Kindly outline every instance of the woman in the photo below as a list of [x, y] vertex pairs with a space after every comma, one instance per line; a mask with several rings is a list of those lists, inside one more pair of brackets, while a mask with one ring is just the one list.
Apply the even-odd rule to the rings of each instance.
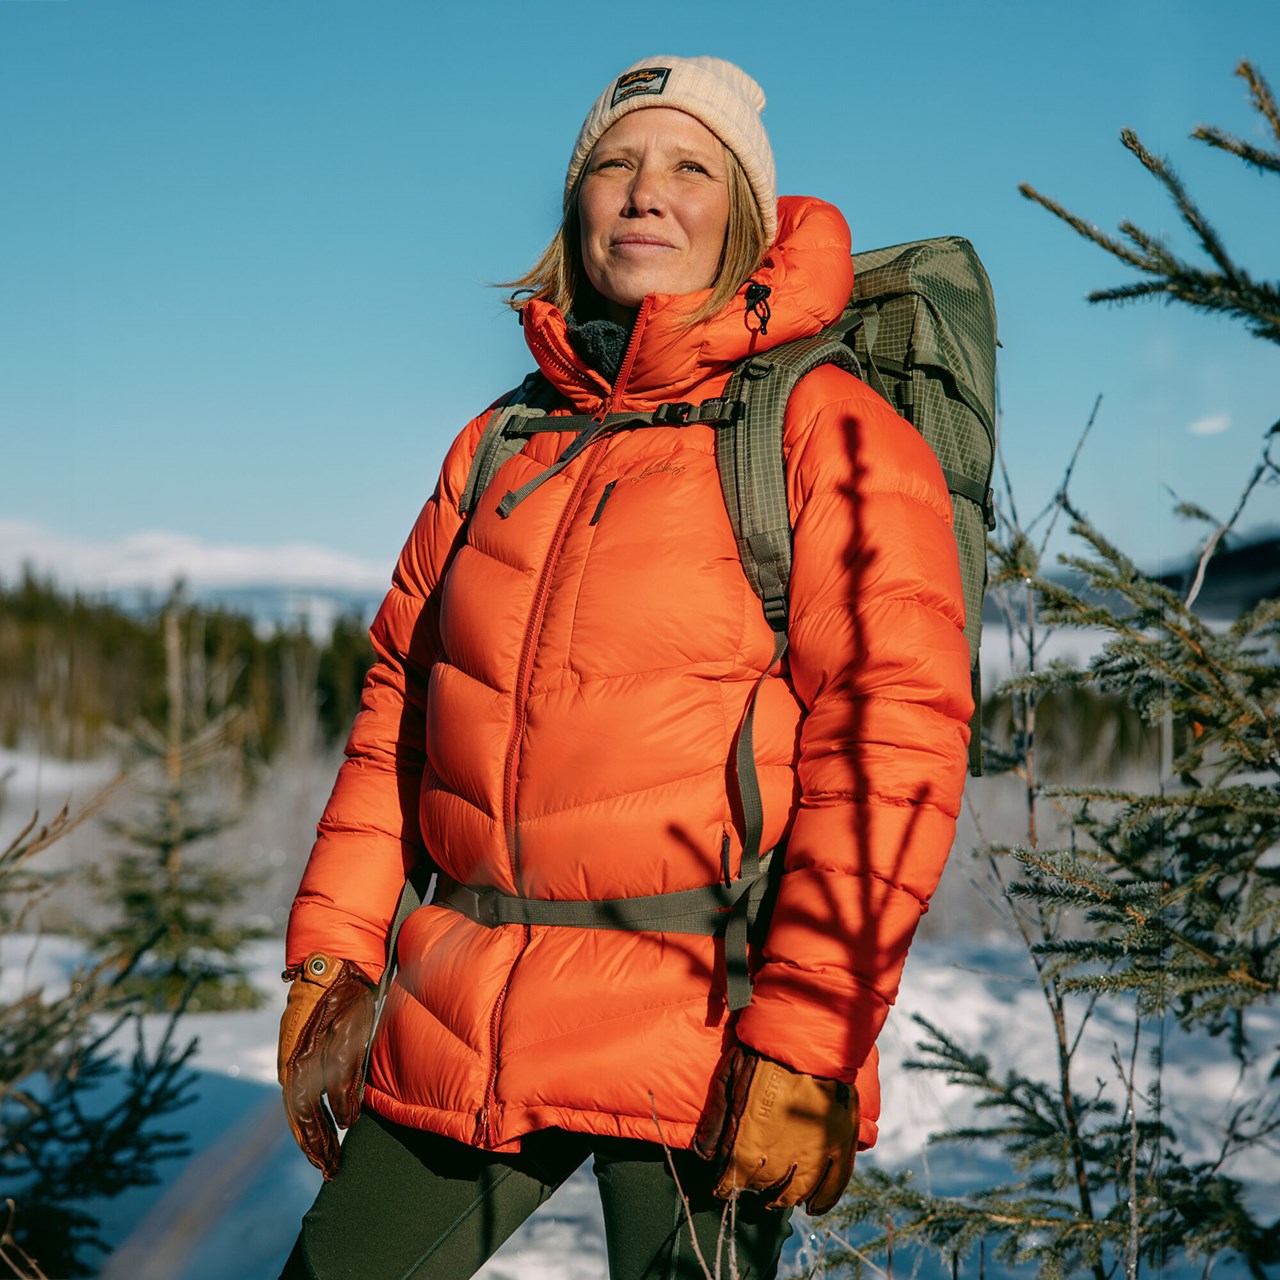
[[[291, 916], [280, 1072], [294, 1135], [326, 1176], [286, 1275], [468, 1276], [579, 1163], [593, 1155], [605, 1211], [612, 1277], [701, 1275], [698, 1249], [711, 1267], [727, 1199], [739, 1275], [773, 1276], [793, 1204], [829, 1209], [848, 1180], [854, 1146], [874, 1143], [878, 1110], [875, 1045], [916, 924], [941, 873], [963, 784], [970, 701], [960, 582], [941, 471], [917, 434], [857, 378], [825, 365], [801, 380], [787, 406], [783, 444], [793, 545], [787, 660], [776, 662], [773, 634], [741, 567], [716, 470], [714, 426], [635, 425], [597, 433], [583, 449], [569, 431], [541, 431], [504, 465], [466, 520], [459, 509], [489, 411], [464, 428], [407, 543], [371, 634], [378, 657]], [[635, 413], [718, 397], [737, 362], [833, 323], [851, 292], [849, 233], [837, 210], [815, 199], [777, 199], [759, 85], [720, 59], [659, 58], [639, 62], [606, 88], [584, 123], [568, 167], [563, 228], [513, 301], [559, 416]], [[462, 898], [594, 903], [695, 889], [739, 876], [745, 824], [731, 759], [750, 705], [766, 848], [781, 864], [745, 1010], [727, 1009], [723, 937], [568, 925], [496, 924]], [[359, 1110], [362, 1056], [391, 920], [406, 873], [429, 866], [441, 872], [437, 900], [408, 917], [372, 1054], [362, 1113], [340, 1150], [320, 1094], [344, 1127]]]

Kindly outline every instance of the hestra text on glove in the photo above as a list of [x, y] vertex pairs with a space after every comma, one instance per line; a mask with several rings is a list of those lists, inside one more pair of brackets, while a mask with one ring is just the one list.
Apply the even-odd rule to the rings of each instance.
[[810, 1214], [824, 1214], [836, 1205], [853, 1171], [859, 1115], [856, 1091], [848, 1084], [802, 1074], [739, 1046], [728, 1052], [718, 1068], [708, 1106], [695, 1136], [694, 1149], [717, 1168], [716, 1196], [725, 1199], [740, 1191], [758, 1192], [768, 1197], [768, 1208], [791, 1207], [803, 1201]]

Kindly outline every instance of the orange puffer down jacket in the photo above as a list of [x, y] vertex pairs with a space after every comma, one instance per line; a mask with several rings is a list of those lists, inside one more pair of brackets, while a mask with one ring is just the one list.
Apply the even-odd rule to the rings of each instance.
[[[855, 1081], [862, 1099], [862, 1146], [874, 1142], [879, 1104], [874, 1043], [895, 995], [911, 937], [942, 872], [962, 792], [971, 706], [961, 587], [946, 488], [930, 448], [875, 393], [846, 372], [824, 366], [800, 382], [787, 409], [784, 446], [794, 552], [787, 659], [763, 682], [755, 714], [755, 748], [765, 812], [764, 847], [785, 846], [785, 867], [767, 936], [754, 960], [754, 1000], [736, 1017], [725, 1010], [723, 941], [708, 937], [515, 924], [489, 928], [440, 905], [412, 913], [399, 936], [398, 965], [374, 1048], [365, 1103], [388, 1118], [490, 1149], [514, 1150], [522, 1134], [545, 1126], [690, 1145], [720, 1053], [734, 1039], [810, 1075]], [[733, 783], [732, 750], [754, 687], [772, 660], [773, 636], [741, 567], [717, 475], [713, 426], [650, 427], [605, 435], [501, 518], [495, 500], [552, 465], [573, 436], [539, 433], [504, 467], [465, 525], [458, 505], [487, 413], [462, 431], [408, 540], [371, 633], [378, 656], [290, 918], [288, 964], [320, 949], [381, 975], [388, 929], [408, 869], [425, 858], [456, 881], [538, 899], [635, 897], [711, 884], [740, 863], [742, 818]], [[852, 286], [848, 229], [837, 210], [815, 199], [782, 200], [779, 239], [754, 279], [770, 287], [767, 337], [739, 294], [722, 313], [689, 329], [685, 321], [707, 294], [646, 298], [614, 388], [575, 355], [559, 310], [535, 301], [522, 311], [527, 345], [571, 413], [637, 410], [719, 396], [736, 360], [820, 329], [837, 318]]]

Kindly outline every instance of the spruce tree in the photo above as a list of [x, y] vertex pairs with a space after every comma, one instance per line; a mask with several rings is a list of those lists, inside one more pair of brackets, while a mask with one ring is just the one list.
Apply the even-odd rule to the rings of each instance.
[[122, 847], [113, 865], [93, 874], [101, 898], [115, 909], [115, 920], [103, 927], [85, 930], [91, 949], [120, 969], [122, 991], [140, 997], [150, 1010], [216, 1010], [255, 1008], [264, 998], [251, 984], [240, 953], [247, 942], [268, 936], [270, 930], [236, 917], [257, 878], [238, 865], [218, 865], [201, 846], [235, 821], [227, 799], [219, 794], [243, 759], [238, 742], [244, 726], [238, 708], [228, 700], [232, 673], [203, 670], [199, 643], [184, 642], [181, 604], [176, 599], [165, 612], [163, 628], [167, 694], [163, 724], [138, 721], [127, 742], [128, 752], [151, 778], [138, 814], [106, 824]]
[[[923, 1034], [909, 1067], [962, 1086], [975, 1117], [931, 1139], [999, 1152], [1008, 1176], [950, 1196], [919, 1186], [911, 1172], [859, 1171], [836, 1217], [827, 1270], [847, 1274], [903, 1248], [924, 1247], [979, 1275], [994, 1261], [1049, 1277], [1088, 1275], [1097, 1280], [1183, 1266], [1263, 1277], [1280, 1265], [1280, 1216], [1244, 1177], [1280, 1132], [1277, 1048], [1253, 1034], [1254, 1016], [1280, 988], [1280, 599], [1261, 600], [1225, 628], [1210, 626], [1194, 608], [1213, 561], [1261, 485], [1280, 482], [1279, 423], [1269, 430], [1234, 511], [1219, 519], [1186, 504], [1181, 514], [1208, 523], [1201, 554], [1180, 590], [1144, 573], [1079, 510], [1067, 483], [1035, 521], [1021, 522], [1007, 486], [991, 557], [993, 593], [1002, 603], [1020, 663], [1008, 686], [1010, 737], [988, 745], [988, 769], [1016, 775], [1025, 801], [1025, 838], [1019, 845], [989, 843], [979, 851], [1000, 889], [1043, 996], [1058, 1069], [1046, 1080], [963, 1042], [964, 1034], [920, 1020]], [[1167, 191], [1210, 262], [1191, 263], [1129, 221], [1112, 238], [1027, 186], [1023, 192], [1146, 278], [1088, 295], [1097, 302], [1160, 297], [1238, 318], [1255, 336], [1280, 343], [1280, 289], [1237, 266], [1170, 166], [1126, 130], [1121, 140]], [[1143, 717], [1162, 746], [1161, 766], [1146, 787], [1122, 778], [1062, 786], [1046, 778], [1037, 755], [1038, 711], [1063, 692], [1118, 699]], [[1165, 1058], [1176, 1036], [1191, 1037], [1203, 1062], [1224, 1061], [1239, 1074], [1238, 1095], [1208, 1154], [1178, 1133], [1162, 1090]], [[1102, 639], [1097, 655], [1083, 668], [1043, 661], [1046, 629], [1083, 627]], [[1109, 1079], [1082, 1078], [1081, 1038], [1104, 1017], [1129, 1029], [1114, 1047]], [[1207, 126], [1192, 135], [1266, 173], [1280, 173], [1280, 155]], [[1073, 584], [1041, 572], [1050, 531], [1065, 516], [1084, 550], [1065, 559]], [[1263, 77], [1247, 62], [1239, 68], [1259, 114], [1280, 145], [1280, 113]]]
[[[124, 995], [118, 975], [107, 966], [78, 967], [60, 993], [32, 987], [0, 1005], [0, 1197], [6, 1202], [0, 1232], [0, 1277], [38, 1280], [95, 1274], [94, 1260], [109, 1248], [101, 1237], [94, 1202], [159, 1181], [158, 1164], [184, 1151], [184, 1133], [158, 1123], [191, 1102], [194, 1077], [186, 1065], [196, 1043], [181, 1046], [175, 1041], [176, 1014], [148, 1044], [136, 1004]], [[11, 937], [29, 921], [32, 906], [70, 872], [48, 873], [40, 869], [37, 855], [75, 828], [116, 789], [118, 781], [73, 816], [65, 811], [42, 827], [35, 818], [0, 853], [0, 920]], [[134, 1047], [126, 1065], [120, 1062], [119, 1043], [131, 1030]]]

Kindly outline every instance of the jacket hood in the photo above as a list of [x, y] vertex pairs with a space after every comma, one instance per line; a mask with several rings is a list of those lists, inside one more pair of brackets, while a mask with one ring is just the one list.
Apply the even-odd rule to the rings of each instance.
[[816, 333], [838, 319], [849, 299], [853, 280], [850, 231], [837, 208], [813, 197], [780, 197], [778, 205], [779, 229], [777, 239], [750, 280], [769, 287], [767, 333], [761, 334], [761, 320], [747, 308], [745, 284], [721, 312], [691, 329], [685, 327], [686, 318], [706, 302], [710, 289], [684, 295], [649, 294], [640, 307], [629, 349], [630, 359], [614, 389], [601, 374], [586, 366], [569, 341], [565, 319], [559, 309], [541, 300], [528, 303], [521, 312], [525, 341], [543, 373], [578, 411], [592, 414], [624, 408], [645, 411], [669, 401], [702, 399], [715, 394], [736, 363], [748, 355]]

